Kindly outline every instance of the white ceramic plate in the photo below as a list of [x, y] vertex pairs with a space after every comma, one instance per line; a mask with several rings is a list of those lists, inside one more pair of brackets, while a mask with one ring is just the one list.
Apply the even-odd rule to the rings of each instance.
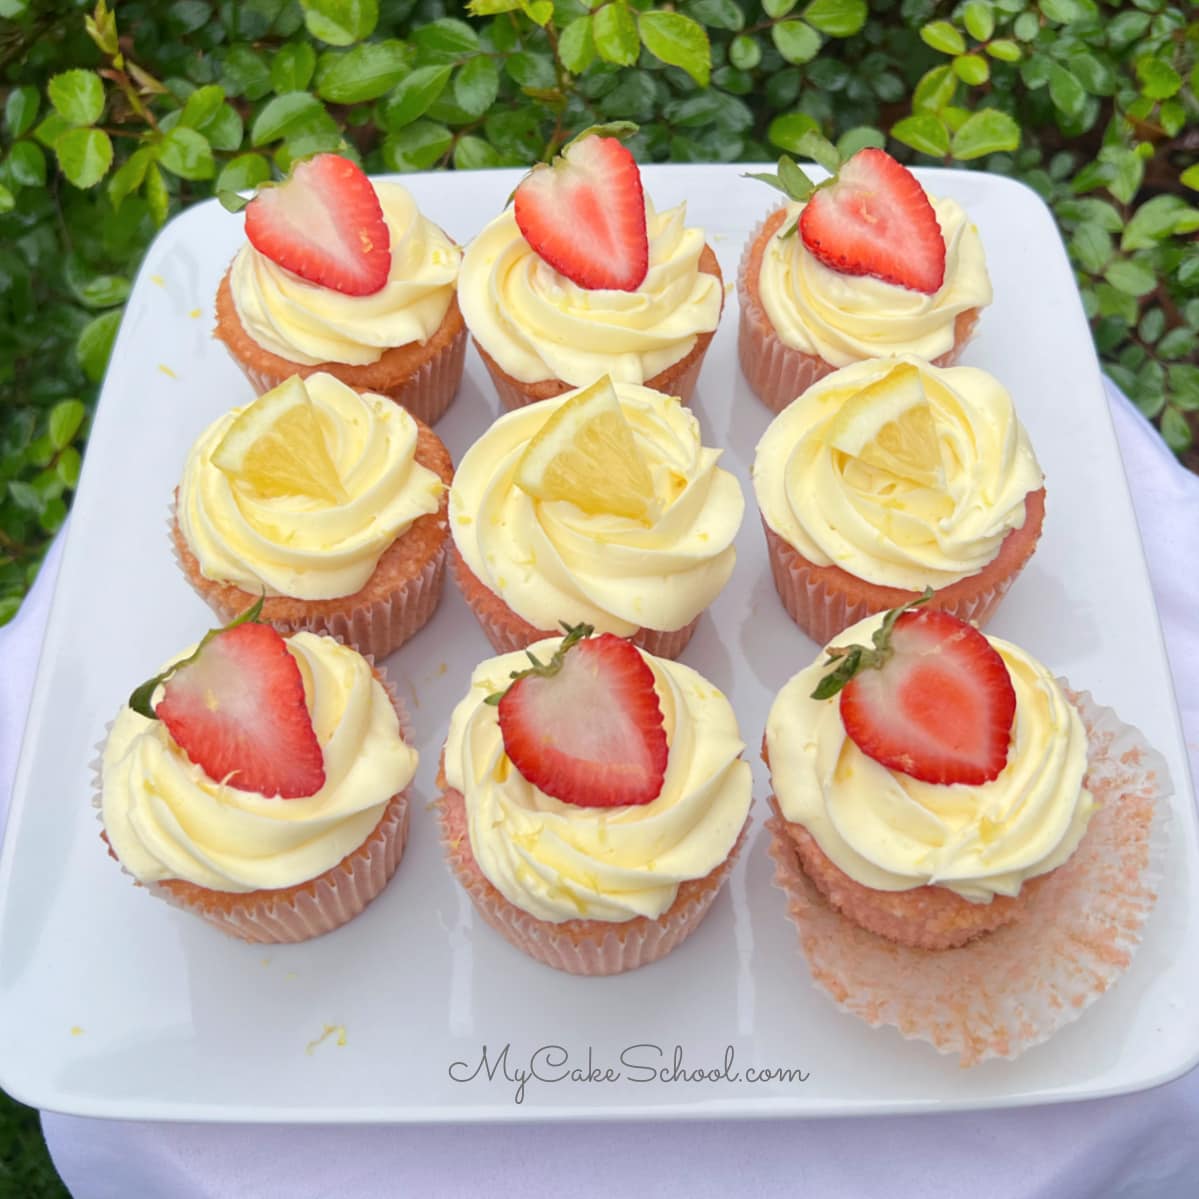
[[[1023, 186], [984, 174], [928, 171], [929, 188], [959, 198], [982, 230], [996, 295], [965, 361], [994, 371], [1013, 392], [1047, 476], [1048, 514], [1041, 546], [991, 625], [1142, 729], [1167, 758], [1176, 785], [1167, 880], [1129, 974], [1077, 1022], [1019, 1059], [962, 1071], [953, 1059], [842, 1014], [810, 983], [759, 826], [704, 926], [666, 961], [626, 976], [577, 980], [529, 961], [480, 922], [444, 867], [427, 801], [450, 710], [488, 645], [451, 585], [434, 623], [385, 665], [412, 707], [422, 755], [411, 839], [399, 873], [384, 895], [354, 923], [312, 944], [264, 949], [238, 943], [139, 891], [105, 854], [90, 803], [93, 750], [131, 688], [210, 624], [210, 613], [180, 576], [167, 546], [167, 504], [191, 441], [220, 412], [251, 397], [248, 385], [210, 333], [215, 285], [241, 239], [241, 221], [206, 202], [173, 221], [152, 246], [133, 292], [101, 397], [46, 635], [0, 872], [0, 1083], [24, 1102], [65, 1112], [116, 1117], [233, 1121], [448, 1121], [859, 1114], [997, 1107], [1095, 1097], [1154, 1086], [1182, 1073], [1199, 1059], [1199, 850], [1185, 756], [1154, 604], [1089, 335], [1063, 248], [1047, 209]], [[757, 754], [770, 697], [817, 649], [785, 618], [771, 585], [747, 472], [770, 415], [749, 392], [736, 366], [736, 297], [732, 293], [694, 400], [709, 444], [721, 445], [750, 497], [734, 579], [703, 622], [685, 658], [731, 696], [753, 764], [759, 823], [768, 784]], [[690, 219], [708, 230], [730, 282], [747, 234], [773, 204], [772, 194], [731, 166], [647, 167], [645, 184], [660, 208], [687, 199]], [[425, 212], [464, 242], [504, 203], [518, 172], [412, 176], [405, 180]], [[497, 414], [497, 403], [472, 349], [462, 391], [438, 430], [457, 459]], [[655, 1068], [674, 1074], [677, 1045], [681, 1071], [719, 1071], [729, 1054], [739, 1081], [646, 1080]], [[747, 1070], [802, 1070], [788, 1081], [748, 1082]], [[593, 1081], [547, 1080], [594, 1067]], [[532, 1059], [541, 1079], [513, 1079]]]

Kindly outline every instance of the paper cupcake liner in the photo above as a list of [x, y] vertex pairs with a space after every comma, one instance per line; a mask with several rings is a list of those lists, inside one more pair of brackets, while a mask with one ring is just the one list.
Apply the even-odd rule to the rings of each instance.
[[539, 920], [509, 902], [483, 875], [472, 853], [466, 828], [465, 804], [460, 792], [448, 788], [436, 803], [441, 823], [441, 839], [448, 864], [483, 919], [511, 944], [543, 964], [571, 974], [593, 976], [617, 974], [648, 965], [669, 954], [701, 924], [737, 858], [749, 826], [748, 819], [727, 859], [705, 877], [681, 883], [675, 903], [656, 921], [642, 916], [619, 924], [595, 920], [572, 920], [557, 924]]
[[[540, 630], [520, 617], [470, 571], [455, 546], [451, 552], [451, 572], [458, 587], [492, 647], [498, 653], [518, 652], [539, 641], [560, 635], [561, 630], [549, 631]], [[673, 660], [681, 654], [695, 632], [701, 614], [680, 629], [668, 631], [641, 628], [629, 638], [638, 647], [655, 656]]]
[[[776, 333], [764, 308], [749, 286], [750, 260], [753, 248], [767, 225], [780, 209], [776, 209], [755, 227], [748, 240], [738, 269], [737, 286], [740, 305], [738, 356], [742, 371], [753, 392], [771, 411], [780, 412], [809, 387], [839, 368], [817, 355], [804, 352], [785, 345]], [[957, 361], [974, 331], [979, 315], [979, 309], [971, 309], [958, 315], [955, 325], [955, 343], [949, 351], [933, 360], [932, 364], [939, 367], [951, 366]]]
[[[382, 892], [398, 868], [406, 843], [410, 816], [409, 787], [391, 797], [380, 820], [365, 842], [332, 868], [312, 880], [284, 889], [241, 893], [216, 891], [180, 880], [141, 882], [120, 862], [103, 828], [102, 795], [102, 764], [104, 748], [113, 724], [108, 722], [105, 739], [97, 747], [97, 756], [93, 761], [93, 804], [107, 851], [133, 883], [175, 907], [199, 917], [226, 934], [251, 943], [272, 944], [301, 942], [330, 932], [356, 917]], [[408, 711], [389, 681], [371, 662], [373, 676], [383, 687], [396, 712], [401, 736], [406, 743], [413, 744], [413, 731]]]
[[773, 797], [774, 816], [768, 821], [776, 883], [784, 892], [813, 979], [840, 1008], [875, 1027], [894, 1026], [905, 1038], [926, 1042], [969, 1067], [993, 1058], [1013, 1059], [1076, 1019], [1127, 971], [1161, 884], [1167, 843], [1167, 800], [1172, 790], [1165, 761], [1138, 732], [1086, 693], [1066, 689], [1089, 734], [1087, 785], [1098, 803], [1083, 841], [1068, 861], [1044, 877], [1018, 921], [957, 949], [930, 951], [907, 948], [863, 930], [828, 906], [800, 868], [795, 847]]

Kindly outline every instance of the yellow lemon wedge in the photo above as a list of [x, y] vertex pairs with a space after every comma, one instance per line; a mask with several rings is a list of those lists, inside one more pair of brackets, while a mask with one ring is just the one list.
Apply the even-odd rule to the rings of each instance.
[[324, 500], [332, 504], [346, 503], [348, 498], [326, 444], [320, 422], [302, 379], [295, 375], [251, 403], [233, 421], [212, 453], [212, 462], [232, 480], [249, 485], [261, 494], [270, 497], [297, 495]]
[[624, 416], [610, 379], [606, 376], [565, 401], [531, 440], [518, 463], [515, 480], [518, 487], [536, 499], [569, 501], [586, 513], [620, 515], [651, 525], [660, 513], [650, 472]]
[[883, 377], [849, 398], [828, 424], [828, 442], [835, 448], [867, 465], [922, 486], [944, 489], [945, 473], [935, 421], [917, 369], [910, 364], [901, 363]]

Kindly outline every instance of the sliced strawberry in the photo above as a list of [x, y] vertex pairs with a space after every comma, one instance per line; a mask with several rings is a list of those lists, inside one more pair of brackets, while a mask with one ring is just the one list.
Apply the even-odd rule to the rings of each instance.
[[290, 798], [312, 795], [324, 785], [325, 775], [322, 751], [307, 707], [300, 670], [279, 633], [265, 624], [244, 623], [213, 635], [194, 658], [176, 669], [170, 676], [154, 713], [163, 721], [175, 742], [210, 778], [240, 790]]
[[553, 165], [536, 167], [517, 187], [514, 201], [515, 221], [534, 252], [556, 270], [582, 288], [633, 291], [645, 280], [648, 269], [648, 239], [644, 198], [639, 170], [631, 153], [614, 137], [588, 136], [571, 143]]
[[591, 627], [583, 625], [570, 632], [551, 662], [521, 673], [499, 700], [499, 723], [507, 755], [522, 777], [549, 796], [582, 807], [603, 807], [646, 804], [660, 795], [667, 764], [667, 743], [663, 719], [651, 669], [631, 643], [609, 633], [581, 641]]
[[902, 165], [878, 148], [864, 148], [842, 165], [834, 181], [817, 189], [800, 214], [799, 229], [805, 246], [825, 265], [842, 274], [866, 275], [926, 294], [934, 293], [943, 285], [946, 253], [944, 239], [932, 205], [915, 177]]
[[263, 188], [245, 209], [245, 231], [252, 245], [274, 262], [311, 283], [349, 295], [376, 294], [387, 282], [391, 267], [390, 236], [377, 195], [369, 179], [352, 161], [328, 152], [296, 165], [287, 181], [277, 186]]

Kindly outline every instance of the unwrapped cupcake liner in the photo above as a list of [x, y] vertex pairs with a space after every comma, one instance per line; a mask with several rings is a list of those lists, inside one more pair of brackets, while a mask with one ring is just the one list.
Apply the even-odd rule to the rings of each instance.
[[784, 892], [812, 978], [842, 1009], [875, 1027], [894, 1026], [905, 1038], [927, 1042], [941, 1053], [958, 1056], [964, 1068], [995, 1058], [1013, 1059], [1077, 1018], [1127, 971], [1160, 888], [1167, 846], [1168, 800], [1172, 790], [1166, 763], [1139, 732], [1085, 692], [1075, 693], [1062, 682], [1089, 735], [1086, 784], [1097, 804], [1082, 842], [1068, 861], [1042, 879], [1020, 920], [959, 948], [932, 952], [904, 947], [865, 931], [827, 905], [799, 865], [797, 852], [775, 800], [770, 800], [776, 814], [768, 822], [776, 883]]
[[543, 964], [571, 974], [589, 976], [617, 974], [648, 965], [670, 953], [699, 927], [733, 866], [749, 826], [748, 819], [727, 859], [705, 877], [681, 884], [674, 904], [656, 921], [643, 916], [619, 923], [591, 920], [572, 920], [557, 924], [537, 919], [508, 901], [483, 875], [470, 848], [463, 795], [449, 787], [437, 803], [441, 824], [441, 838], [448, 865], [484, 920], [511, 944]]
[[[119, 860], [102, 826], [103, 751], [113, 725], [110, 721], [93, 763], [93, 804], [107, 851], [128, 877], [150, 894], [200, 918], [226, 934], [251, 943], [274, 944], [302, 942], [335, 930], [358, 915], [383, 891], [397, 869], [406, 844], [410, 816], [409, 787], [391, 797], [380, 820], [364, 843], [319, 877], [285, 889], [247, 892], [220, 892], [180, 880], [141, 882]], [[387, 694], [397, 716], [402, 739], [412, 745], [413, 731], [408, 711], [391, 684], [370, 661], [373, 675]]]

